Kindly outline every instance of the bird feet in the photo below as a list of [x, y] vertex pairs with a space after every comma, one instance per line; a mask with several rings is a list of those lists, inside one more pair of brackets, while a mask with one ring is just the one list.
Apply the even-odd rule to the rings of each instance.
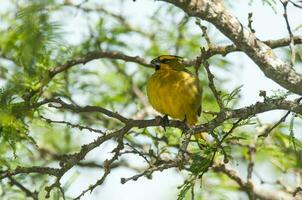
[[182, 122], [186, 124], [187, 124], [187, 116], [186, 114]]
[[165, 115], [161, 118], [162, 122], [162, 126], [166, 132], [166, 127], [169, 123], [168, 115]]
[[184, 124], [184, 130], [188, 130], [190, 127], [187, 122], [187, 115], [185, 115], [184, 119], [182, 121]]

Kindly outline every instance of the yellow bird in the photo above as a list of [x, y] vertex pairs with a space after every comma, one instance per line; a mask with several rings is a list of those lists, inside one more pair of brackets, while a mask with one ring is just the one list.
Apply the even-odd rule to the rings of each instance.
[[167, 115], [173, 118], [182, 120], [188, 122], [186, 123], [190, 126], [197, 124], [198, 117], [201, 113], [201, 104], [202, 90], [200, 86], [198, 77], [192, 74], [186, 70], [183, 63], [184, 61], [182, 57], [171, 55], [161, 55], [151, 61], [151, 65], [155, 67], [155, 72], [149, 79], [147, 83], [147, 93], [149, 101], [153, 108], [159, 112], [166, 116]]

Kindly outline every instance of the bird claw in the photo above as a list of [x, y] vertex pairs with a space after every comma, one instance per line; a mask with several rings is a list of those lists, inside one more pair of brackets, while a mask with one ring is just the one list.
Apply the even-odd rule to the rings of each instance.
[[165, 116], [161, 118], [162, 122], [162, 126], [166, 132], [166, 127], [169, 123], [168, 115], [163, 115]]
[[187, 117], [186, 114], [183, 120], [183, 123], [187, 124]]

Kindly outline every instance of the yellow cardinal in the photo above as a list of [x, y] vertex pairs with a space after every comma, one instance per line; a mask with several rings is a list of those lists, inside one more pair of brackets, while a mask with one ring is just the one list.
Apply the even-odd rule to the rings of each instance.
[[199, 79], [194, 75], [187, 71], [183, 63], [184, 62], [183, 58], [177, 56], [169, 55], [161, 55], [151, 61], [151, 65], [155, 67], [155, 72], [149, 79], [147, 83], [147, 93], [149, 101], [153, 108], [166, 116], [167, 115], [173, 118], [182, 120], [186, 121], [189, 126], [191, 126], [197, 123], [198, 116], [201, 114], [201, 101], [202, 91], [199, 85]]

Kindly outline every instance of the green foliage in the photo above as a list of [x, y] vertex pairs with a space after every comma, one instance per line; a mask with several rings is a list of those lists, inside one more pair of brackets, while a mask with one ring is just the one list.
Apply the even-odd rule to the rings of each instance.
[[180, 200], [185, 199], [188, 193], [189, 192], [193, 190], [194, 188], [194, 180], [187, 180], [181, 187], [181, 189], [178, 196], [177, 200]]
[[17, 92], [15, 88], [9, 88], [5, 89], [0, 89], [0, 137], [3, 142], [8, 142], [15, 151], [15, 146], [16, 142], [20, 142], [20, 141], [25, 139], [29, 139], [33, 141], [28, 135], [28, 127], [24, 120], [25, 115], [29, 117], [32, 115], [32, 111], [30, 111], [26, 102], [18, 102], [15, 96]]
[[[108, 5], [102, 1], [86, 2], [75, 5], [69, 5], [69, 1], [43, 0], [33, 1], [10, 1], [11, 9], [0, 15], [4, 25], [0, 27], [0, 170], [14, 170], [18, 166], [27, 166], [60, 167], [60, 156], [79, 152], [81, 146], [94, 140], [100, 134], [72, 124], [81, 125], [104, 131], [108, 134], [122, 128], [122, 123], [95, 112], [75, 112], [65, 109], [56, 109], [38, 103], [49, 98], [60, 98], [69, 103], [83, 106], [88, 105], [99, 106], [120, 114], [131, 119], [149, 119], [157, 115], [149, 106], [146, 96], [146, 80], [154, 70], [129, 62], [104, 58], [80, 65], [76, 65], [53, 77], [49, 76], [51, 70], [72, 60], [84, 58], [87, 53], [94, 51], [114, 51], [133, 56], [137, 55], [148, 60], [161, 54], [174, 54], [191, 59], [199, 55], [201, 46], [207, 46], [200, 29], [195, 24], [195, 19], [187, 17], [175, 7], [166, 3], [156, 2], [154, 12], [139, 23], [133, 23], [129, 14], [123, 15], [111, 8], [121, 2], [109, 1]], [[239, 195], [238, 187], [226, 176], [215, 172], [209, 167], [212, 163], [214, 153], [216, 160], [247, 165], [250, 157], [248, 146], [254, 144], [258, 148], [255, 157], [255, 165], [270, 164], [276, 174], [289, 173], [302, 167], [302, 144], [295, 131], [302, 117], [293, 115], [290, 121], [278, 126], [265, 138], [260, 138], [254, 143], [254, 136], [258, 134], [257, 128], [264, 126], [260, 122], [256, 124], [254, 118], [241, 121], [236, 129], [225, 138], [224, 137], [231, 129], [236, 120], [232, 119], [222, 123], [209, 134], [211, 138], [210, 142], [196, 141], [193, 136], [188, 148], [190, 159], [178, 168], [186, 170], [184, 183], [179, 187], [178, 200], [191, 198], [194, 194], [196, 199], [207, 199], [212, 194], [217, 199], [226, 199], [227, 194], [233, 193]], [[146, 129], [135, 128], [124, 136], [124, 145], [129, 144], [141, 151], [144, 156], [148, 155], [148, 161], [155, 162], [157, 156], [161, 158], [156, 164], [165, 162], [166, 157], [174, 162], [185, 137], [181, 130], [174, 128], [150, 127]], [[33, 173], [15, 175], [16, 180], [37, 193], [39, 199], [45, 199], [46, 193], [45, 188], [53, 183], [53, 177]], [[215, 84], [227, 110], [237, 106], [242, 87], [226, 88], [224, 84], [227, 80], [215, 75]], [[201, 66], [199, 76], [203, 90], [203, 111], [218, 112], [221, 111], [209, 86], [205, 70]], [[0, 198], [19, 199], [27, 198], [22, 189], [10, 185], [8, 180], [0, 183]], [[107, 147], [117, 142], [115, 137], [104, 145], [106, 149], [96, 150], [97, 159], [88, 154], [83, 162], [99, 162], [103, 164], [107, 154], [111, 156], [114, 152]], [[224, 73], [232, 70], [233, 63], [226, 57], [215, 56], [209, 60], [210, 66]], [[84, 170], [79, 165], [73, 172], [65, 176], [62, 186], [65, 191], [76, 183]], [[218, 117], [215, 113], [202, 113], [199, 125]], [[122, 167], [129, 167], [128, 162], [128, 154], [124, 152], [118, 160]], [[62, 199], [62, 192], [55, 187], [50, 194], [50, 199]], [[290, 93], [276, 91], [271, 98], [290, 97]], [[209, 36], [215, 39], [217, 32], [208, 25]], [[276, 0], [266, 0], [262, 2], [274, 8], [276, 4]], [[85, 21], [72, 28], [69, 27], [72, 20]], [[93, 167], [88, 170], [104, 171], [102, 169]]]
[[[14, 62], [13, 71], [4, 70], [4, 73], [9, 74], [5, 85], [0, 92], [0, 114], [1, 138], [5, 141], [10, 143], [13, 148], [15, 148], [15, 143], [24, 139], [34, 140], [28, 134], [28, 125], [25, 118], [31, 118], [35, 110], [31, 107], [31, 103], [34, 103], [39, 97], [41, 89], [48, 83], [48, 70], [54, 63], [52, 60], [53, 49], [57, 47], [60, 36], [58, 31], [60, 27], [57, 23], [49, 21], [49, 6], [53, 1], [37, 1], [18, 8], [15, 19], [10, 19], [10, 26], [5, 30], [0, 30], [7, 33], [0, 35], [0, 49], [3, 55]], [[22, 101], [22, 99], [27, 100], [29, 101]]]
[[56, 23], [49, 21], [49, 17], [48, 13], [47, 4], [52, 2], [43, 1], [34, 3], [23, 8], [20, 8], [17, 14], [16, 18], [11, 25], [6, 36], [1, 38], [1, 48], [4, 53], [8, 53], [8, 57], [13, 57], [17, 65], [18, 65], [24, 69], [24, 72], [28, 73], [32, 76], [41, 73], [43, 69], [47, 68], [51, 64], [50, 53], [51, 48], [54, 43], [58, 41], [59, 33], [58, 35], [58, 30], [60, 26]]
[[241, 89], [244, 86], [242, 85], [239, 86], [234, 89], [234, 90], [229, 93], [226, 93], [221, 96], [223, 103], [226, 106], [230, 106], [229, 103], [230, 105], [231, 103], [231, 107], [237, 103], [238, 97], [240, 93]]
[[7, 34], [1, 34], [0, 39], [0, 50], [5, 57], [14, 62], [14, 73], [10, 73], [9, 78], [7, 81], [7, 90], [13, 88], [19, 92], [14, 93], [16, 97], [26, 99], [31, 98], [37, 94], [34, 94], [48, 83], [48, 69], [54, 65], [52, 54], [56, 53], [55, 49], [58, 47], [60, 39], [60, 34], [58, 31], [60, 27], [58, 23], [50, 21], [49, 12], [50, 10], [49, 5], [53, 3], [52, 1], [36, 1], [18, 8], [15, 19], [11, 19], [9, 28], [0, 31]]

